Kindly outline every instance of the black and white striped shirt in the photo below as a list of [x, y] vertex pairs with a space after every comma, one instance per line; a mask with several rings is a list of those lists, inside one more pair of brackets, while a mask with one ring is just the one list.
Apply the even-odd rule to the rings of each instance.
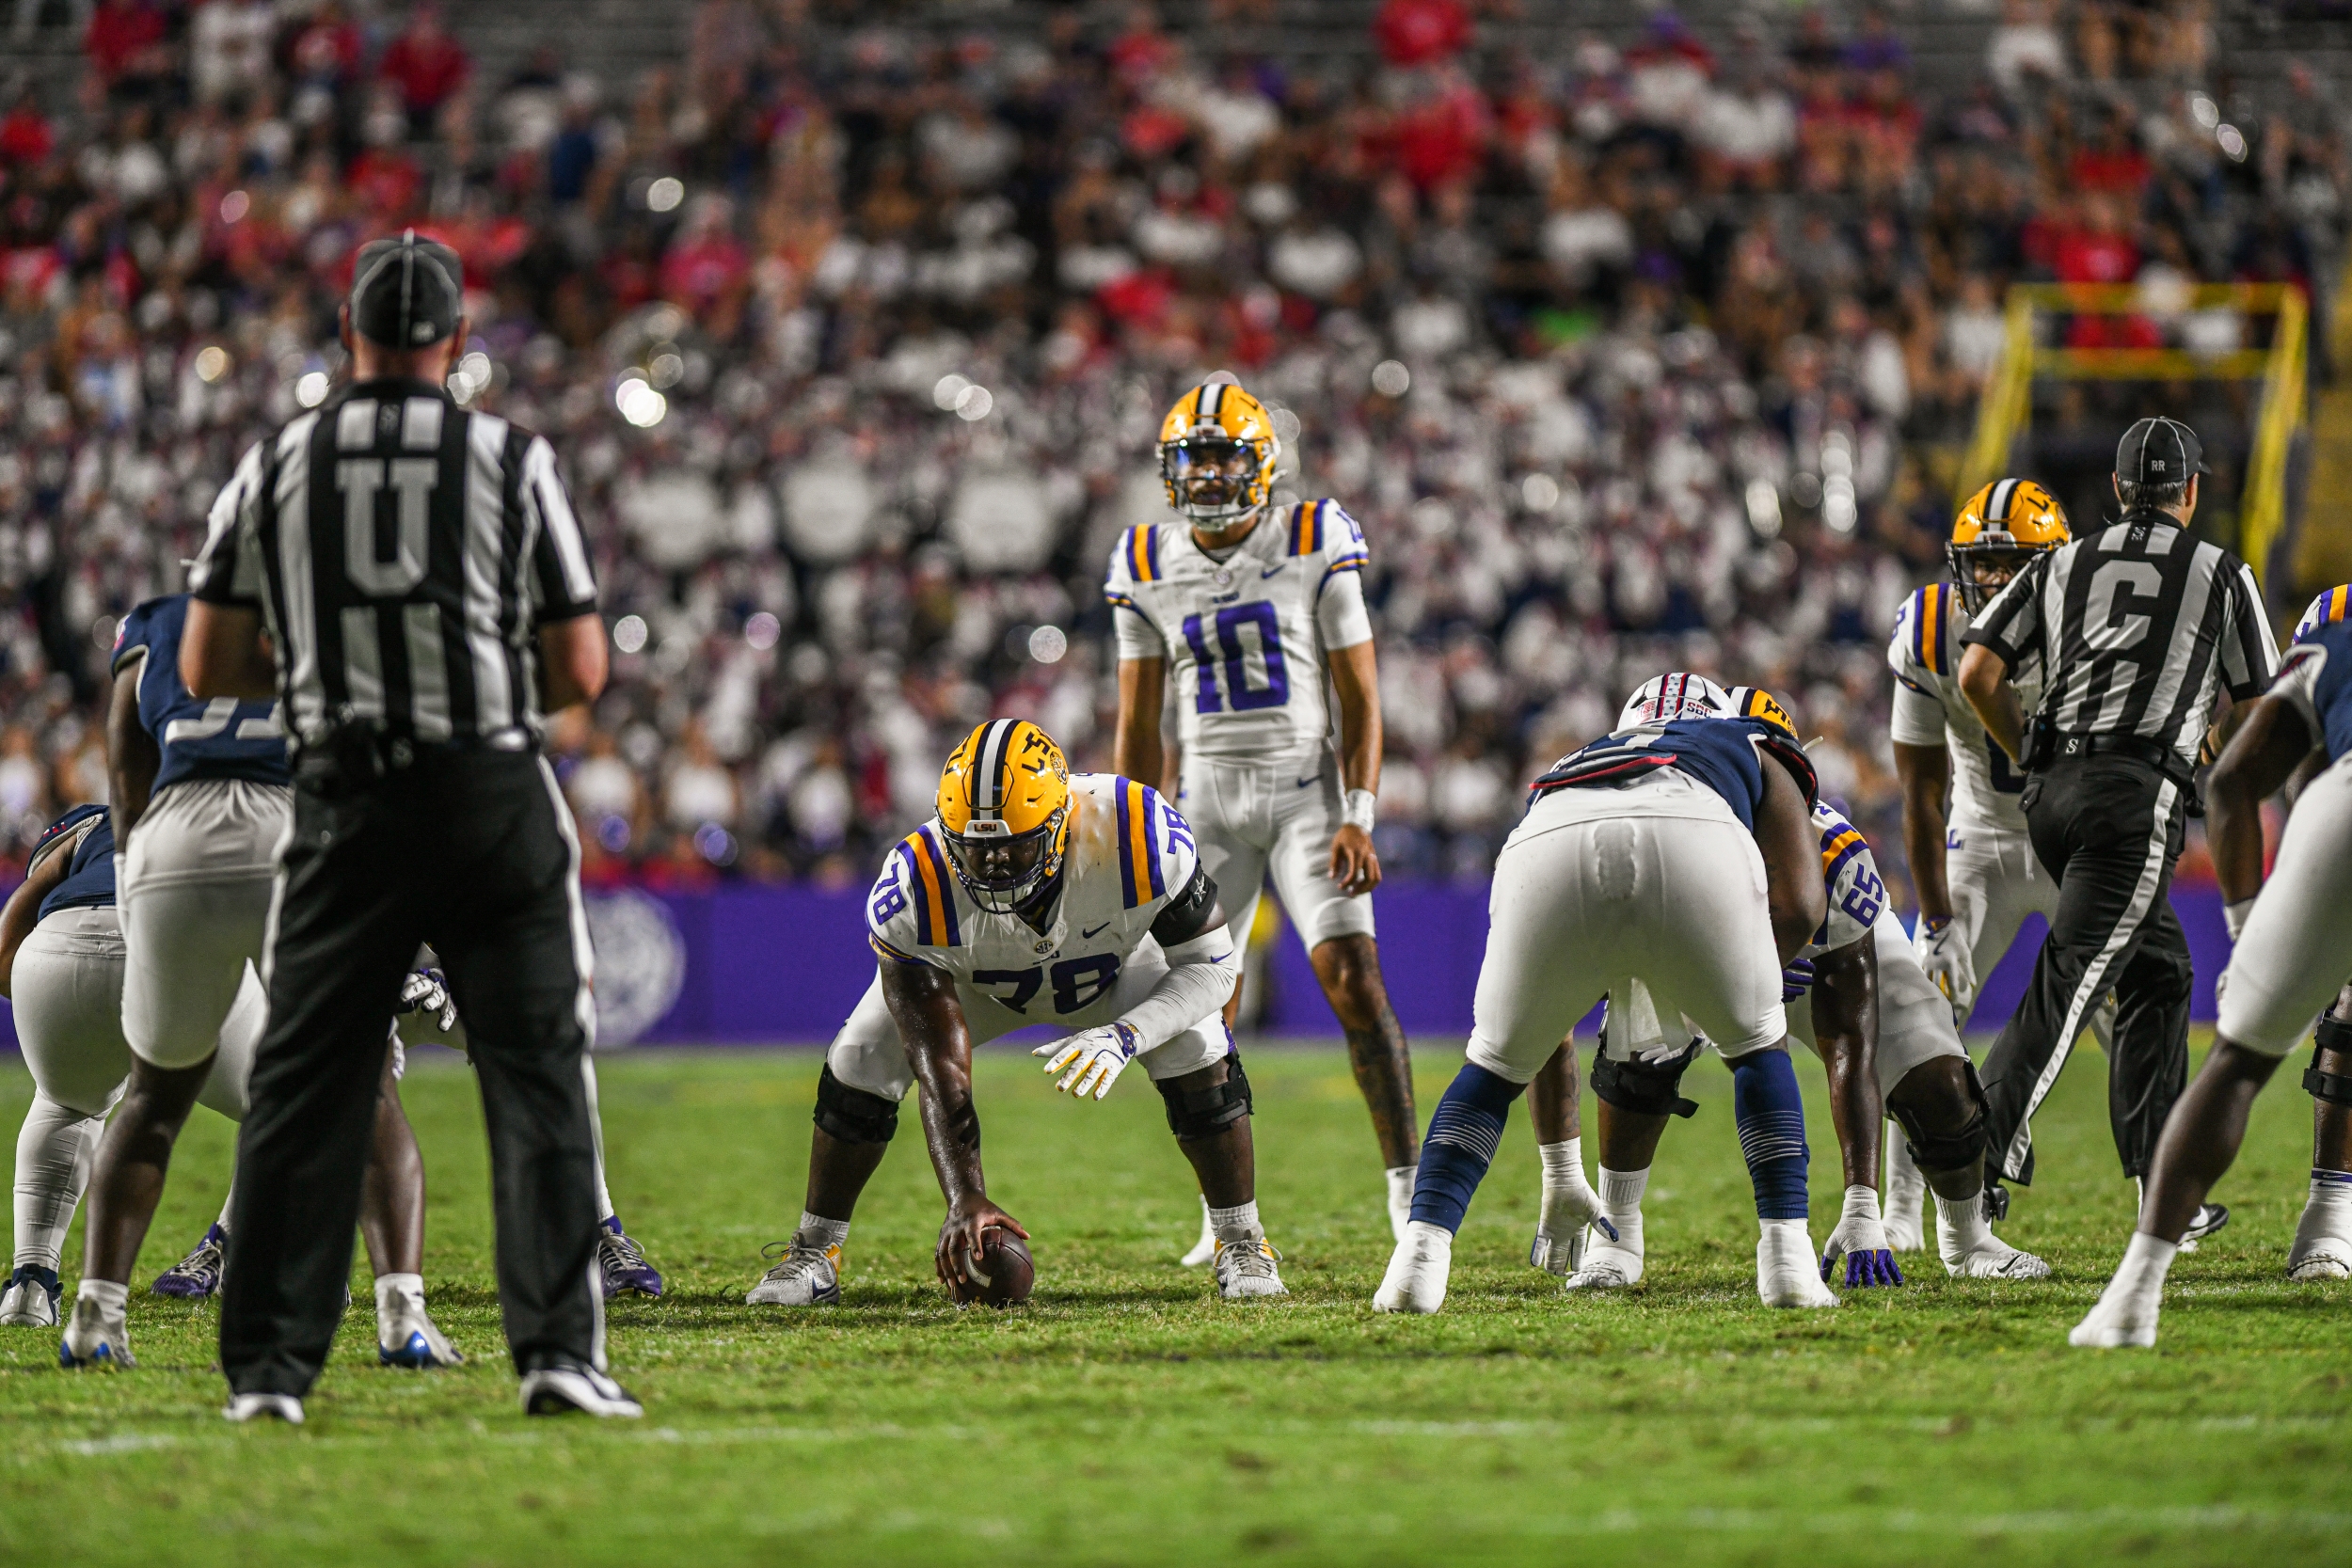
[[1989, 647], [2015, 674], [2038, 667], [2044, 680], [2040, 714], [2062, 734], [2135, 736], [2156, 742], [2193, 766], [2220, 690], [2242, 702], [2261, 693], [2277, 672], [2280, 657], [2257, 586], [2249, 568], [2229, 550], [2193, 539], [2167, 514], [2139, 510], [2029, 562], [1974, 619], [1962, 641]]
[[595, 611], [597, 594], [589, 555], [548, 442], [492, 415], [462, 410], [443, 389], [418, 381], [383, 380], [353, 385], [248, 451], [215, 504], [204, 546], [190, 578], [194, 596], [211, 603], [259, 608], [278, 651], [281, 700], [294, 736], [313, 743], [342, 716], [376, 721], [388, 735], [431, 743], [472, 740], [519, 749], [540, 735], [537, 627]]

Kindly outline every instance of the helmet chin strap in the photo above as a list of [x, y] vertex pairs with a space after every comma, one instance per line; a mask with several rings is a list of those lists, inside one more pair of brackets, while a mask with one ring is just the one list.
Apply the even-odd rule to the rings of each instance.
[[[1263, 503], [1232, 518], [1216, 520], [1213, 523], [1188, 518], [1196, 542], [1203, 550], [1212, 551], [1238, 546], [1261, 520], [1266, 508]], [[1209, 535], [1215, 542], [1207, 542], [1202, 539], [1203, 534]]]

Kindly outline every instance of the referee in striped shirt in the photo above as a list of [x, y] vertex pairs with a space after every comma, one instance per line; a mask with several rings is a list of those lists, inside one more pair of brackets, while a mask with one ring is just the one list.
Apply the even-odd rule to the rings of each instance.
[[[2086, 1021], [2111, 987], [2118, 997], [2108, 1098], [2113, 1135], [2126, 1176], [2144, 1178], [2165, 1118], [2185, 1086], [2192, 973], [2188, 944], [2166, 895], [2196, 799], [2195, 768], [2210, 752], [2217, 704], [2258, 697], [2279, 668], [2276, 646], [2252, 574], [2232, 552], [2185, 532], [2200, 498], [2201, 443], [2183, 422], [2147, 418], [2130, 427], [2118, 446], [2113, 487], [2125, 511], [2112, 524], [2029, 562], [1964, 632], [1960, 686], [1993, 737], [2028, 774], [2021, 800], [2035, 854], [2059, 885], [2059, 904], [2023, 1000], [1984, 1062], [1989, 1140], [2003, 1178], [2029, 1185], [2033, 1168], [2030, 1120], [2052, 1088]], [[2042, 697], [2029, 728], [2010, 677], [2030, 668], [2043, 675]], [[2215, 1209], [2190, 1233], [2215, 1229], [2227, 1215]], [[1988, 1204], [2003, 1209], [2007, 1196], [1988, 1185]]]
[[526, 1411], [638, 1416], [640, 1407], [604, 1373], [591, 1118], [581, 1068], [594, 1022], [577, 839], [539, 743], [547, 712], [596, 697], [608, 671], [591, 562], [548, 443], [492, 415], [459, 408], [443, 386], [466, 339], [460, 259], [413, 232], [362, 247], [342, 321], [352, 382], [246, 453], [216, 502], [193, 578], [181, 673], [196, 695], [279, 699], [295, 760], [294, 824], [280, 858], [264, 961], [271, 1016], [250, 1079], [251, 1110], [241, 1135], [219, 1340], [233, 1417], [297, 1419], [341, 1318], [384, 1043], [401, 985], [421, 943], [437, 950], [467, 1026], [491, 1144], [500, 1298]]

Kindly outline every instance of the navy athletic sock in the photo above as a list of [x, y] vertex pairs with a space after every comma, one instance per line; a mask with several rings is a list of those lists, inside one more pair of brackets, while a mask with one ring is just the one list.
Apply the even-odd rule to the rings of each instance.
[[1806, 1182], [1809, 1152], [1805, 1142], [1803, 1102], [1789, 1055], [1784, 1048], [1754, 1051], [1731, 1064], [1734, 1085], [1734, 1112], [1744, 1158], [1749, 1167], [1759, 1220], [1802, 1219], [1808, 1217]]
[[1425, 1133], [1414, 1188], [1410, 1219], [1437, 1224], [1450, 1232], [1458, 1231], [1470, 1200], [1488, 1169], [1502, 1133], [1510, 1104], [1525, 1088], [1476, 1065], [1466, 1063], [1441, 1098]]

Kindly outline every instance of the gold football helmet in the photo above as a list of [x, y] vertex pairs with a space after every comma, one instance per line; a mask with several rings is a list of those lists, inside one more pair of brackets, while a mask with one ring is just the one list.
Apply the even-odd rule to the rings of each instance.
[[1268, 410], [1236, 383], [1212, 382], [1189, 389], [1165, 416], [1156, 448], [1170, 507], [1198, 525], [1215, 528], [1242, 520], [1268, 503], [1280, 448]]
[[2029, 480], [2003, 479], [1982, 487], [1964, 504], [1956, 519], [1946, 550], [1951, 575], [1965, 609], [1973, 615], [2023, 566], [2028, 555], [2055, 549], [2070, 541], [2069, 526], [2062, 507], [2043, 486]]
[[956, 875], [977, 904], [991, 912], [1010, 913], [1027, 904], [1058, 875], [1066, 855], [1072, 800], [1067, 764], [1061, 749], [1033, 721], [995, 719], [971, 731], [946, 762], [936, 796], [937, 811]]

